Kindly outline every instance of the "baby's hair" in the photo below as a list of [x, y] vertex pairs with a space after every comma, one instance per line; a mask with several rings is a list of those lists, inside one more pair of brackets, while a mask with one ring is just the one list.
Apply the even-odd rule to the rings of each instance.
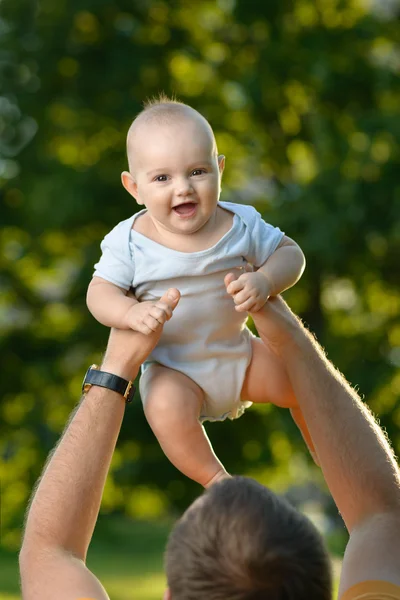
[[168, 124], [175, 120], [191, 113], [196, 113], [198, 112], [187, 104], [177, 99], [175, 95], [169, 96], [163, 92], [160, 92], [159, 94], [146, 99], [143, 104], [143, 109], [135, 118], [134, 122], [138, 119], [142, 120], [146, 122], [155, 121], [161, 124]]
[[160, 92], [159, 94], [148, 98], [143, 102], [143, 112], [150, 108], [154, 106], [169, 104], [176, 104], [185, 106], [189, 106], [177, 99], [175, 95], [169, 96], [164, 92]]
[[137, 126], [141, 123], [156, 123], [159, 125], [169, 125], [175, 123], [183, 118], [200, 118], [209, 131], [214, 143], [214, 154], [218, 155], [217, 147], [213, 131], [207, 120], [198, 111], [187, 104], [178, 100], [175, 96], [169, 96], [162, 91], [157, 95], [146, 99], [143, 104], [143, 109], [137, 114], [130, 127], [127, 138], [127, 156], [131, 171], [132, 169], [132, 163], [130, 155], [130, 148], [132, 143], [132, 139]]

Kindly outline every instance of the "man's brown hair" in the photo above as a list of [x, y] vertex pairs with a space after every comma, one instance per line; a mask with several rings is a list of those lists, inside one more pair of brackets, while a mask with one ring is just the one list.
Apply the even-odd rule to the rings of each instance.
[[185, 513], [172, 530], [167, 546], [165, 559], [167, 578], [172, 600], [331, 600], [332, 582], [330, 560], [321, 536], [309, 519], [297, 511], [286, 501], [255, 481], [245, 477], [234, 477], [217, 483], [204, 493]]

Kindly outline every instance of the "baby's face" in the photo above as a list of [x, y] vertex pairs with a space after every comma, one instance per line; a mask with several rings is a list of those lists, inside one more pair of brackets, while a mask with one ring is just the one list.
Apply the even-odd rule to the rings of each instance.
[[154, 122], [143, 124], [137, 131], [131, 148], [133, 169], [132, 177], [133, 185], [129, 191], [133, 194], [139, 204], [145, 205], [151, 218], [157, 227], [173, 233], [188, 235], [200, 230], [215, 212], [220, 193], [220, 183], [224, 162], [223, 157], [217, 158], [212, 136], [203, 123], [194, 119], [185, 118], [169, 124], [158, 124]]

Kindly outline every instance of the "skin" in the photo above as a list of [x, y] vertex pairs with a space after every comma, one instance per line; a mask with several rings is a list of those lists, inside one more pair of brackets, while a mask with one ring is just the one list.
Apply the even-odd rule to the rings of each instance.
[[[400, 472], [393, 453], [382, 431], [340, 373], [329, 363], [320, 347], [280, 297], [270, 299], [260, 311], [252, 314], [261, 338], [268, 338], [273, 351], [285, 361], [293, 385], [313, 438], [323, 473], [350, 535], [343, 563], [339, 596], [356, 583], [373, 579], [386, 581], [400, 587]], [[124, 414], [125, 404], [121, 396], [109, 390], [93, 386], [71, 417], [63, 435], [45, 467], [29, 508], [20, 556], [21, 581], [24, 600], [76, 600], [80, 598], [107, 600], [108, 596], [100, 582], [86, 566], [86, 555], [97, 518], [105, 482]], [[112, 330], [102, 368], [129, 379], [134, 378], [140, 367], [159, 339], [159, 334], [144, 335], [134, 331]], [[171, 290], [171, 296], [165, 295], [160, 299], [172, 313], [179, 300], [178, 290]], [[167, 590], [163, 599], [174, 599]]]
[[[194, 252], [213, 246], [232, 227], [233, 215], [218, 205], [225, 159], [222, 155], [218, 156], [214, 137], [210, 127], [203, 117], [186, 106], [178, 117], [171, 117], [168, 123], [142, 117], [134, 123], [128, 135], [128, 148], [130, 171], [122, 173], [122, 183], [140, 206], [145, 206], [147, 211], [135, 221], [134, 227], [140, 233], [162, 245], [183, 252]], [[199, 416], [204, 400], [204, 390], [182, 373], [159, 365], [143, 375], [140, 383], [145, 415], [165, 454], [180, 471], [206, 488], [228, 474], [213, 451], [205, 431], [199, 422]], [[247, 272], [238, 277], [231, 273], [227, 274], [224, 282], [238, 312], [258, 311], [271, 295], [276, 295], [296, 283], [304, 270], [305, 260], [302, 251], [294, 241], [285, 235], [277, 250], [256, 272]], [[157, 301], [139, 302], [127, 297], [125, 291], [95, 276], [89, 287], [87, 304], [95, 317], [105, 325], [120, 328], [130, 328], [148, 335], [161, 329], [167, 317]], [[282, 364], [272, 356], [267, 345], [252, 341], [252, 359], [244, 380], [240, 398], [257, 403], [271, 403], [290, 409], [315, 460], [316, 456], [308, 432]], [[191, 218], [183, 218], [174, 211], [174, 206], [190, 202], [196, 204], [196, 212]]]
[[[134, 122], [128, 134], [128, 151], [130, 170], [122, 173], [121, 178], [123, 186], [139, 205], [148, 211], [135, 222], [134, 228], [156, 242], [182, 252], [196, 252], [212, 246], [232, 227], [233, 216], [218, 205], [221, 188], [221, 179], [225, 164], [225, 156], [217, 154], [215, 139], [208, 123], [200, 114], [188, 107], [182, 107], [182, 114], [173, 116], [168, 124], [143, 117]], [[304, 256], [298, 245], [286, 235], [277, 250], [257, 272], [244, 274], [235, 281], [233, 274], [229, 281], [228, 291], [234, 299], [237, 312], [258, 311], [270, 296], [278, 294], [297, 282], [306, 266]], [[126, 291], [98, 277], [94, 277], [89, 286], [87, 297], [88, 307], [97, 320], [109, 327], [130, 328], [148, 334], [163, 326], [166, 317], [156, 302], [139, 302], [134, 298], [127, 298]], [[172, 208], [184, 202], [194, 202], [197, 206], [196, 214], [192, 218], [182, 219]]]
[[[123, 172], [121, 176], [123, 186], [135, 199], [138, 204], [147, 208], [150, 229], [160, 242], [170, 246], [184, 244], [184, 238], [191, 235], [191, 244], [205, 240], [207, 235], [212, 233], [217, 219], [217, 203], [221, 189], [221, 177], [225, 164], [225, 157], [217, 154], [214, 137], [202, 119], [194, 117], [173, 120], [170, 124], [161, 124], [157, 122], [139, 123], [134, 136], [129, 145], [129, 154], [135, 157], [129, 161], [134, 164], [133, 172]], [[185, 201], [198, 203], [198, 211], [193, 219], [182, 220], [171, 209], [175, 205]]]
[[[129, 161], [133, 172], [123, 172], [121, 177], [124, 187], [135, 199], [138, 204], [147, 208], [147, 213], [137, 221], [138, 231], [161, 244], [182, 251], [197, 251], [215, 239], [215, 243], [230, 228], [225, 211], [216, 208], [220, 193], [221, 178], [225, 163], [225, 156], [217, 156], [214, 138], [203, 117], [191, 115], [167, 125], [161, 125], [157, 122], [140, 122], [132, 127], [128, 137]], [[133, 298], [127, 299], [125, 291], [95, 276], [88, 289], [87, 301], [89, 309], [102, 324], [122, 328], [130, 328], [148, 334], [163, 325], [166, 319], [155, 302], [139, 302]], [[184, 202], [197, 202], [197, 211], [193, 219], [182, 219], [174, 212], [173, 207]]]
[[342, 567], [339, 591], [339, 597], [353, 585], [368, 580], [382, 580], [400, 586], [400, 471], [397, 461], [385, 435], [356, 392], [327, 359], [322, 349], [286, 305], [281, 298], [273, 298], [265, 305], [264, 309], [252, 315], [261, 339], [268, 339], [270, 346], [283, 360], [313, 442], [326, 482], [345, 523], [350, 535]]

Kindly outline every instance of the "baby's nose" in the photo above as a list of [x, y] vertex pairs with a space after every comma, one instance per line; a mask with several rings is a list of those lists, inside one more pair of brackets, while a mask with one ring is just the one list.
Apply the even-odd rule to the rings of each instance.
[[176, 190], [178, 195], [188, 195], [192, 193], [193, 192], [193, 188], [190, 180], [188, 179], [183, 179], [178, 181]]

